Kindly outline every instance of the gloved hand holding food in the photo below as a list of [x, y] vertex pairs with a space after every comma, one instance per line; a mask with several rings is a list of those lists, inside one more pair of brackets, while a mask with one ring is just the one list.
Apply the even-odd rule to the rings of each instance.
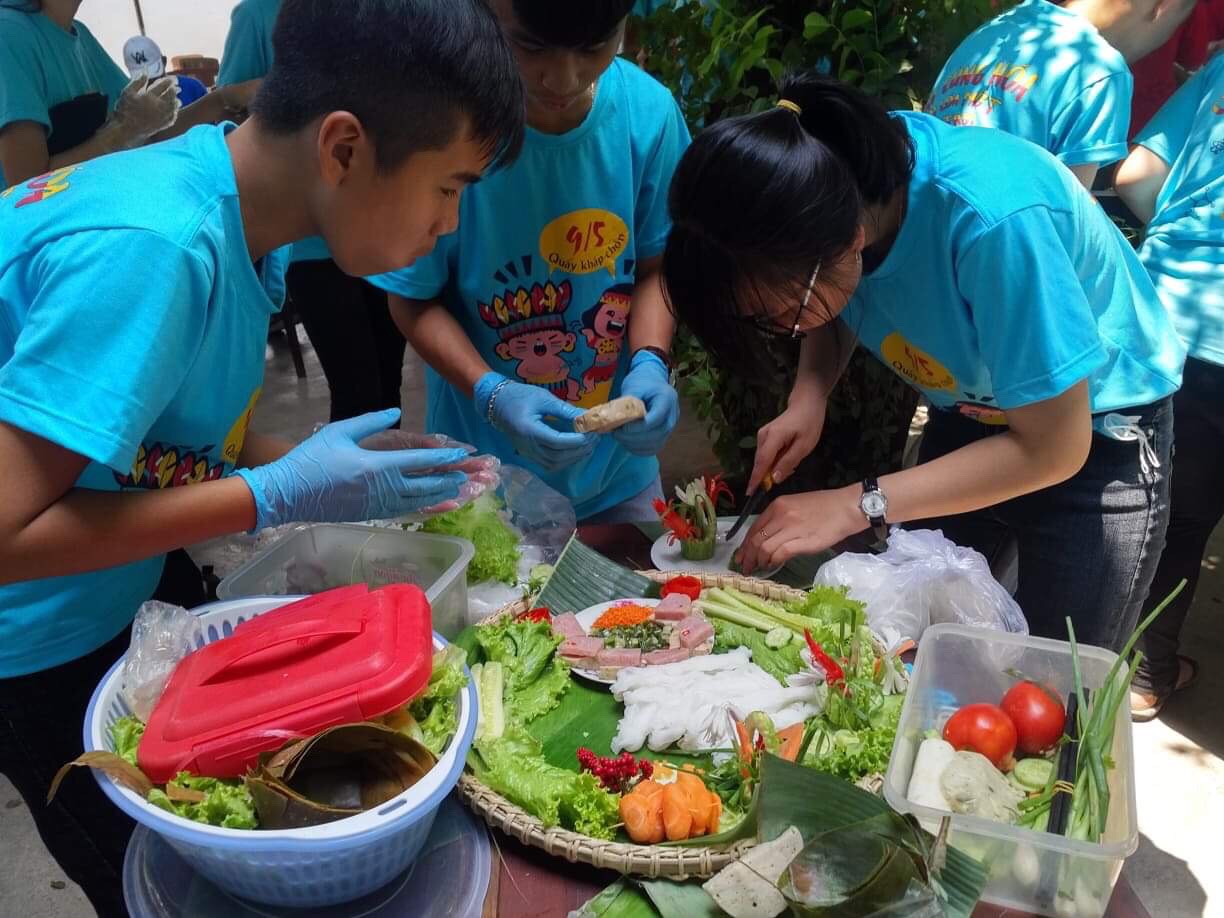
[[237, 471], [253, 492], [257, 510], [257, 529], [293, 522], [346, 522], [399, 517], [457, 499], [468, 476], [461, 471], [436, 471], [466, 461], [469, 455], [463, 448], [382, 450], [362, 448], [359, 442], [398, 421], [400, 409], [391, 409], [329, 424], [280, 459], [267, 465]]
[[644, 349], [635, 354], [621, 388], [621, 395], [641, 399], [647, 410], [643, 419], [630, 422], [614, 431], [613, 436], [628, 452], [641, 456], [655, 456], [662, 449], [679, 419], [679, 395], [670, 383], [668, 367], [660, 357]]
[[489, 372], [478, 381], [475, 388], [474, 401], [478, 412], [496, 429], [506, 434], [517, 452], [553, 472], [583, 460], [593, 451], [596, 443], [596, 435], [560, 431], [547, 424], [548, 417], [571, 423], [584, 414], [583, 410], [564, 401], [537, 386], [514, 382], [495, 372]]
[[420, 515], [425, 516], [453, 511], [469, 503], [487, 491], [496, 489], [501, 480], [500, 474], [501, 462], [497, 457], [489, 455], [475, 455], [475, 446], [457, 441], [443, 434], [423, 434], [394, 429], [381, 431], [360, 441], [359, 446], [364, 449], [378, 451], [419, 449], [463, 449], [468, 455], [463, 461], [434, 470], [438, 472], [463, 472], [467, 480], [461, 485], [458, 498], [425, 508]]

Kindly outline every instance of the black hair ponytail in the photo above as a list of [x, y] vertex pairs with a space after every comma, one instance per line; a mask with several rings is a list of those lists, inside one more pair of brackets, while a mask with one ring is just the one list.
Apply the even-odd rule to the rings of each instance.
[[860, 196], [865, 204], [882, 204], [890, 200], [897, 190], [907, 183], [913, 168], [913, 148], [903, 123], [889, 114], [879, 103], [856, 88], [837, 80], [810, 71], [788, 74], [780, 85], [781, 99], [800, 107], [801, 112], [797, 117], [808, 134], [837, 155], [853, 174]]
[[907, 184], [913, 169], [913, 148], [905, 127], [873, 99], [842, 82], [809, 72], [789, 75], [781, 82], [781, 104], [766, 111], [720, 121], [698, 135], [678, 166], [668, 197], [673, 225], [663, 260], [665, 287], [670, 308], [713, 350], [742, 356], [743, 324], [729, 319], [760, 314], [764, 303], [792, 294], [798, 304], [817, 264], [831, 264], [854, 244], [866, 205], [882, 204]]

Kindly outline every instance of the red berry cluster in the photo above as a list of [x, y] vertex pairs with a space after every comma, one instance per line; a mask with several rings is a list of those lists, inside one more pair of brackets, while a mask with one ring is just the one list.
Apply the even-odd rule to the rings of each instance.
[[617, 758], [599, 756], [589, 749], [581, 746], [577, 751], [577, 758], [582, 770], [590, 772], [596, 776], [604, 788], [615, 793], [623, 793], [639, 775], [644, 779], [650, 779], [653, 773], [653, 764], [645, 759], [638, 761], [629, 752], [624, 752]]

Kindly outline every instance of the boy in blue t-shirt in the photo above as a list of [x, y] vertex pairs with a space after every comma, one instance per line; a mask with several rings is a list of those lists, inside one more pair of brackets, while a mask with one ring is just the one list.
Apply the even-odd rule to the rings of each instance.
[[[330, 395], [330, 420], [334, 421], [400, 405], [405, 351], [405, 339], [390, 318], [386, 293], [361, 278], [348, 275], [334, 261], [323, 238], [311, 238], [294, 244], [293, 262], [286, 276], [287, 291], [296, 315], [302, 321], [326, 377]], [[262, 79], [274, 62], [273, 34], [282, 0], [242, 0], [233, 9], [218, 76], [218, 86], [224, 88]]]
[[997, 128], [1040, 145], [1069, 167], [1086, 187], [1091, 188], [1098, 169], [1126, 156], [1133, 83], [1128, 63], [1138, 60], [1162, 44], [1194, 7], [1192, 0], [1074, 0], [1058, 5], [1047, 0], [1026, 0], [970, 34], [949, 58], [934, 85], [925, 110], [951, 124]]
[[[0, 770], [17, 784], [50, 849], [103, 916], [124, 914], [119, 879], [130, 822], [104, 801], [93, 781], [68, 781], [51, 807], [43, 804], [51, 774], [80, 752], [80, 727], [91, 692], [128, 644], [126, 631], [140, 603], [158, 594], [166, 553], [216, 536], [289, 522], [362, 520], [400, 515], [457, 497], [462, 474], [430, 472], [463, 459], [460, 449], [366, 451], [357, 442], [397, 421], [398, 409], [332, 424], [296, 447], [247, 430], [261, 387], [268, 319], [280, 306], [287, 246], [306, 236], [323, 235], [341, 265], [354, 274], [383, 272], [429, 253], [438, 236], [455, 230], [460, 192], [490, 165], [511, 161], [522, 139], [522, 93], [512, 55], [483, 0], [352, 0], [345, 4], [284, 0], [288, 14], [275, 32], [278, 63], [262, 84], [246, 124], [199, 127], [177, 139], [58, 170], [0, 193], [0, 479], [8, 484], [0, 510]], [[336, 49], [357, 59], [381, 61], [375, 71], [334, 70]]]
[[1224, 56], [1216, 55], [1162, 107], [1136, 139], [1136, 146], [1120, 168], [1117, 179], [1118, 194], [1147, 226], [1139, 256], [1189, 353], [1181, 388], [1173, 398], [1177, 429], [1176, 472], [1173, 476], [1167, 542], [1152, 586], [1151, 599], [1160, 600], [1185, 579], [1189, 585], [1145, 634], [1142, 645], [1144, 656], [1135, 675], [1131, 704], [1134, 719], [1151, 720], [1174, 692], [1190, 685], [1197, 672], [1197, 662], [1178, 653], [1180, 633], [1193, 600], [1208, 540], [1224, 514], [1224, 480], [1219, 473], [1220, 456], [1224, 454], [1224, 254]]
[[[579, 5], [545, 0], [496, 0], [492, 4], [514, 51], [527, 94], [527, 136], [519, 162], [470, 190], [463, 204], [460, 230], [409, 269], [372, 279], [391, 293], [392, 313], [410, 343], [429, 365], [427, 427], [529, 468], [573, 501], [579, 520], [653, 519], [652, 498], [661, 497], [656, 456], [677, 421], [678, 397], [669, 380], [669, 350], [674, 326], [662, 294], [659, 269], [669, 229], [667, 194], [673, 171], [690, 138], [678, 107], [666, 89], [629, 62], [616, 58], [632, 0], [607, 0]], [[628, 394], [646, 402], [647, 417], [604, 435], [572, 433], [572, 422], [587, 409]]]

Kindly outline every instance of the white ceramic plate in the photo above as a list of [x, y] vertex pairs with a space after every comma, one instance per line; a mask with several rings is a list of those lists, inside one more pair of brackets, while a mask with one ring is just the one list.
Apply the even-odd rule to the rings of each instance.
[[[590, 607], [575, 615], [585, 634], [589, 634], [591, 628], [595, 621], [607, 611], [615, 606], [630, 603], [652, 608], [658, 604], [660, 600], [640, 598], [642, 599], [623, 599], [602, 603]], [[571, 673], [589, 681], [608, 686], [613, 684], [615, 678], [609, 679], [600, 675], [598, 669], [584, 669], [571, 664]]]
[[[735, 573], [731, 568], [732, 557], [743, 542], [751, 528], [752, 520], [746, 522], [733, 539], [727, 542], [725, 535], [734, 525], [734, 518], [720, 518], [717, 525], [719, 535], [713, 558], [703, 561], [688, 560], [682, 556], [679, 542], [669, 545], [666, 531], [651, 546], [651, 560], [657, 570], [717, 574]], [[770, 578], [782, 568], [778, 567], [768, 571], [755, 571], [753, 577]]]

